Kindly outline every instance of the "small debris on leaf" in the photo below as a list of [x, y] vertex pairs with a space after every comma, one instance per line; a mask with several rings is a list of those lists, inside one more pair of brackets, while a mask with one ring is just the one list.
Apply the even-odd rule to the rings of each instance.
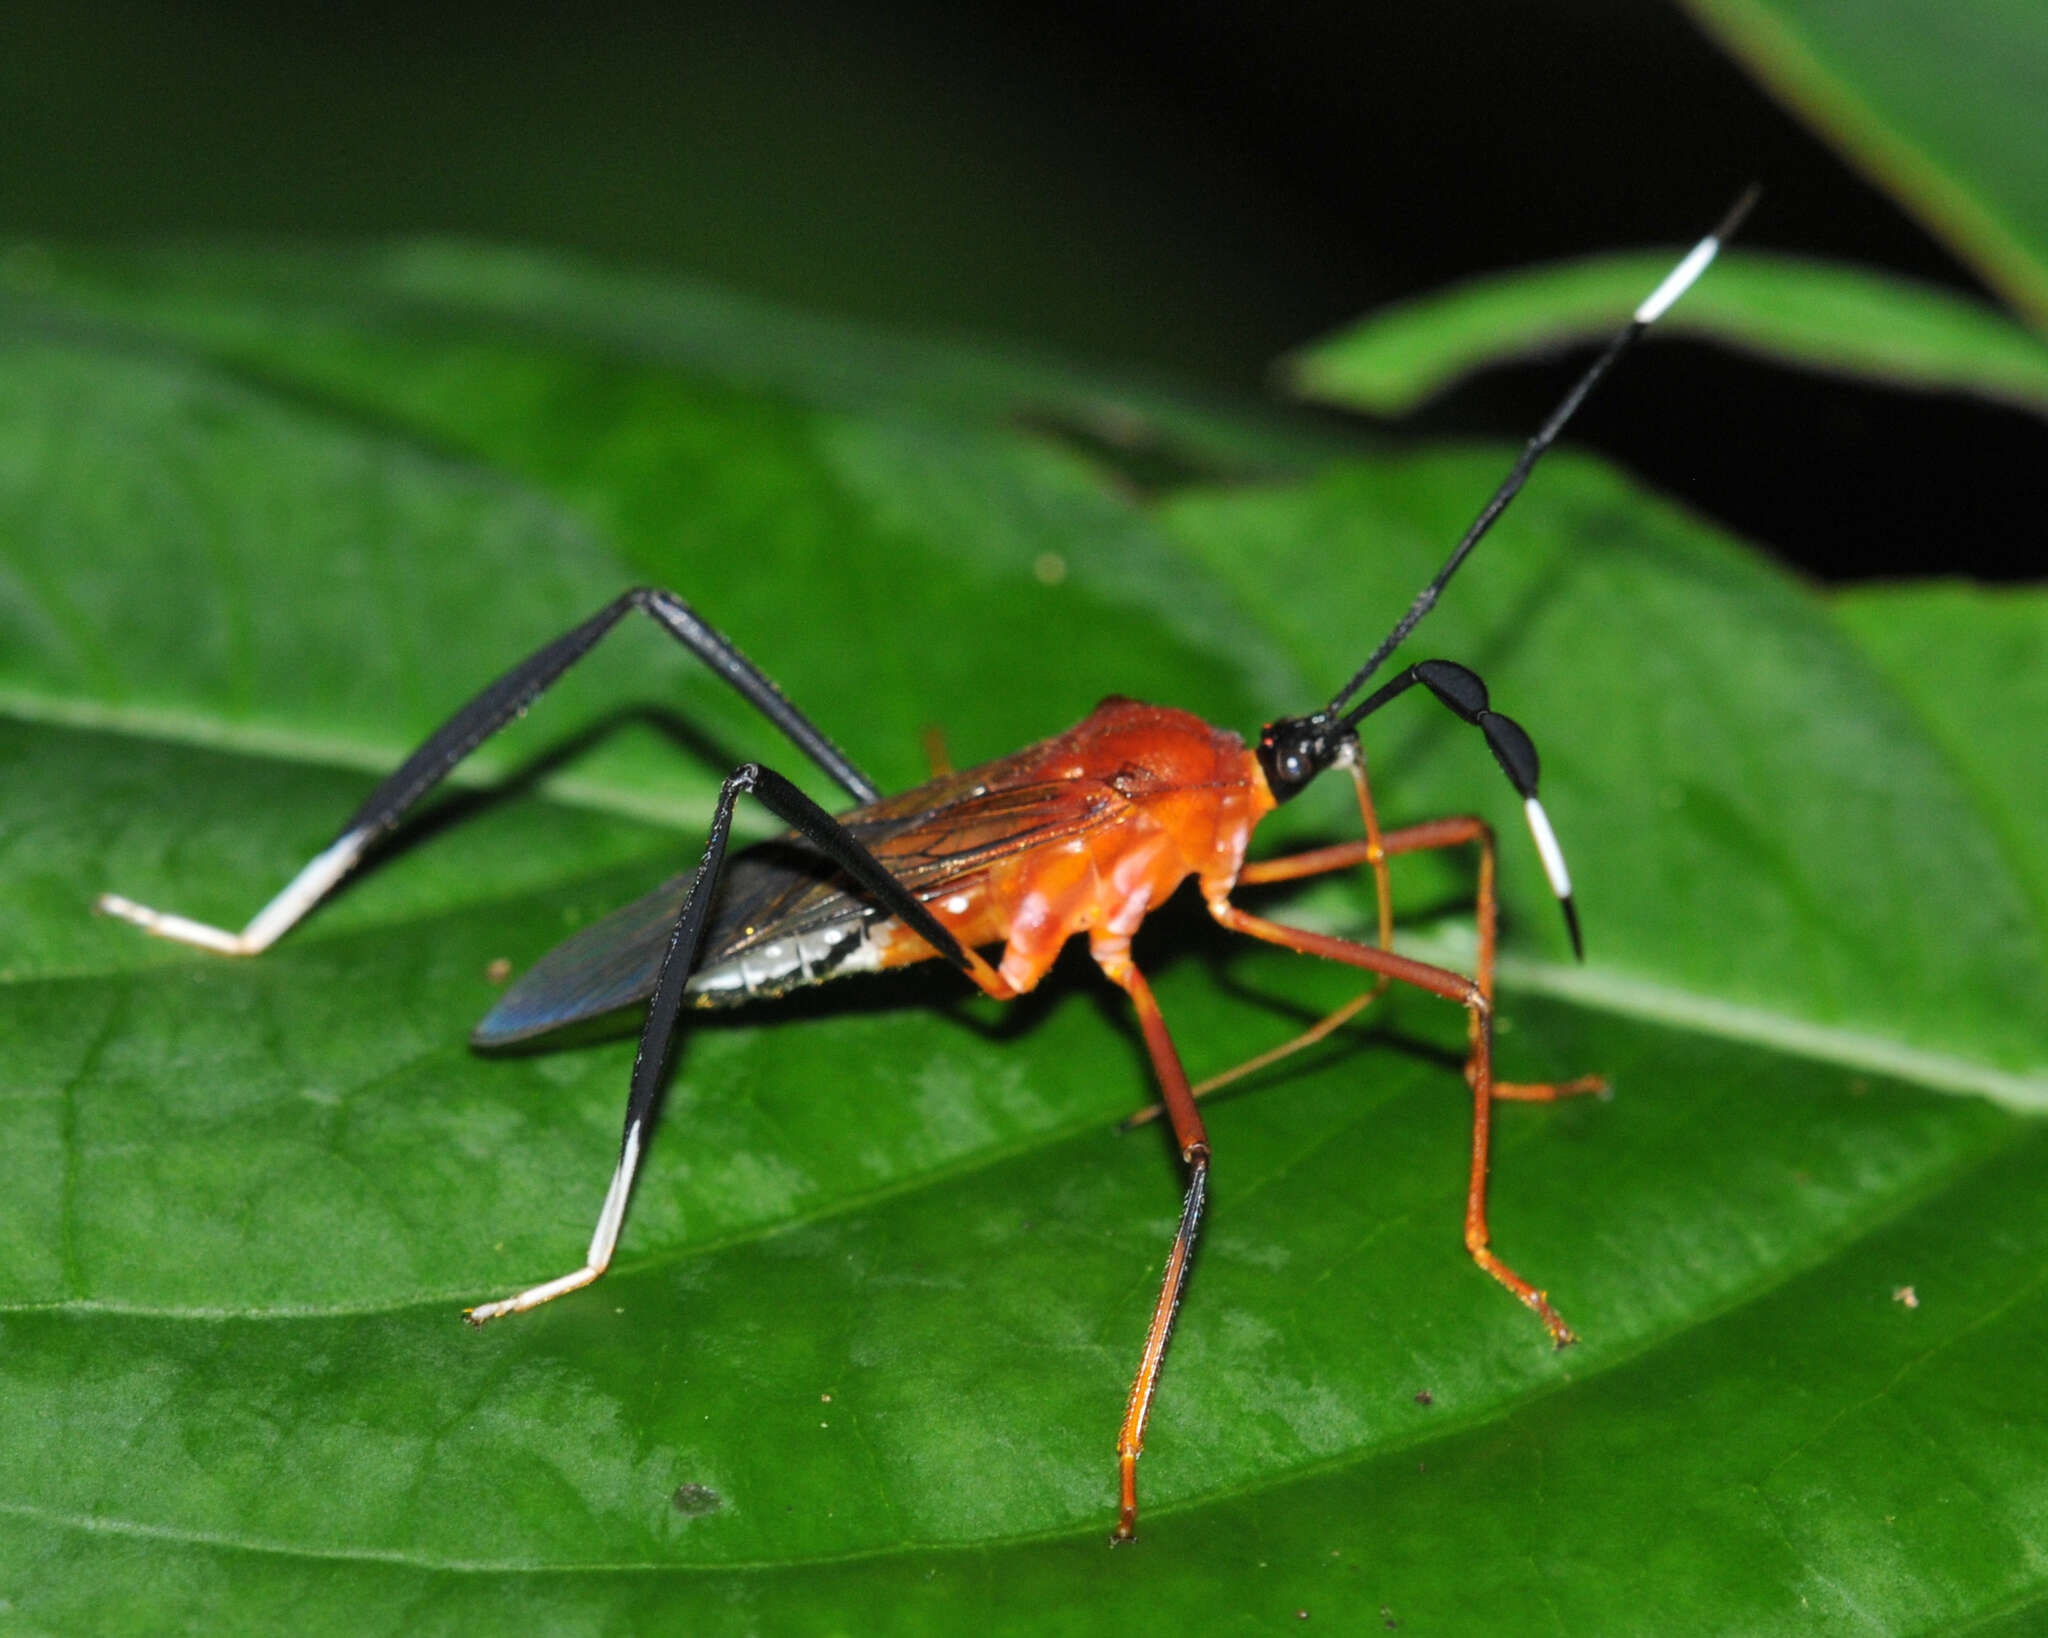
[[671, 1499], [674, 1510], [688, 1517], [701, 1517], [715, 1512], [723, 1506], [723, 1497], [714, 1489], [703, 1484], [689, 1483], [680, 1486], [675, 1490]]

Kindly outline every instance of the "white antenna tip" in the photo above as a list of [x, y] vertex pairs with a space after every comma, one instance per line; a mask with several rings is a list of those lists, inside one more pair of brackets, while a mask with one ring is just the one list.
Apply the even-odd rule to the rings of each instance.
[[1721, 249], [1721, 237], [1710, 234], [1699, 242], [1666, 277], [1635, 311], [1634, 322], [1646, 326], [1654, 323], [1701, 277]]
[[1525, 813], [1528, 825], [1545, 869], [1553, 894], [1562, 901], [1568, 901], [1572, 894], [1571, 881], [1563, 854], [1545, 811], [1537, 797], [1531, 796], [1525, 800]]

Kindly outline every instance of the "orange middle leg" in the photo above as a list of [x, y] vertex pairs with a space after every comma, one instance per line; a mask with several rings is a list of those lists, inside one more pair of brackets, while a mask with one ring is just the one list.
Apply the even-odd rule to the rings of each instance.
[[1096, 956], [1106, 975], [1132, 998], [1188, 1175], [1187, 1192], [1117, 1442], [1122, 1493], [1119, 1519], [1111, 1545], [1134, 1540], [1136, 1511], [1136, 1465], [1172, 1324], [1182, 1296], [1205, 1199], [1210, 1156], [1206, 1134], [1175, 1046], [1147, 982], [1126, 955], [1097, 948]]

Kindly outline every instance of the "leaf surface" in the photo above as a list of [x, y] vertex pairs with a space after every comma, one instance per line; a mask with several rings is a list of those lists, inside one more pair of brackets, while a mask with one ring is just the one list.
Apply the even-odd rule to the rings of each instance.
[[[1490, 1209], [1498, 1249], [1548, 1289], [1587, 1340], [1559, 1356], [1458, 1241], [1468, 1129], [1456, 1010], [1416, 997], [1212, 1104], [1215, 1202], [1143, 1464], [1142, 1542], [1112, 1556], [1113, 1438], [1179, 1195], [1170, 1148], [1114, 1122], [1150, 1094], [1130, 1020], [1081, 958], [1008, 1010], [963, 997], [941, 972], [846, 983], [690, 1031], [612, 1275], [588, 1293], [471, 1335], [457, 1311], [579, 1257], [615, 1145], [631, 1041], [485, 1060], [463, 1046], [501, 957], [519, 965], [696, 854], [715, 779], [741, 755], [789, 759], [718, 687], [638, 630], [510, 734], [472, 784], [261, 961], [219, 962], [84, 914], [104, 887], [230, 923], [249, 914], [463, 694], [633, 579], [670, 583], [726, 628], [887, 785], [918, 778], [920, 730], [939, 722], [962, 763], [1058, 730], [1111, 690], [1183, 705], [1243, 730], [1323, 698], [1406, 603], [1505, 463], [1502, 451], [1376, 453], [1086, 385], [1071, 396], [964, 357], [939, 404], [820, 333], [801, 369], [759, 374], [743, 310], [650, 291], [643, 330], [719, 336], [688, 354], [588, 325], [616, 288], [560, 266], [522, 287], [444, 252], [430, 296], [252, 257], [58, 262], [0, 312], [0, 889], [8, 1050], [0, 1070], [0, 1597], [35, 1630], [542, 1630], [1252, 1632], [1297, 1619], [1430, 1630], [1948, 1630], [2037, 1608], [2048, 1536], [2048, 1452], [2032, 1386], [2043, 1342], [2044, 932], [2039, 759], [2013, 758], [2006, 672], [1942, 659], [1998, 624], [1966, 599], [1829, 608], [1737, 547], [1592, 461], [1555, 460], [1411, 646], [1471, 663], [1545, 751], [1545, 794], [1578, 874], [1593, 961], [1573, 969], [1506, 786], [1471, 733], [1413, 695], [1369, 725], [1376, 793], [1390, 820], [1478, 810], [1503, 827], [1503, 1068], [1521, 1078], [1605, 1071], [1615, 1098], [1499, 1112]], [[1196, 1076], [1271, 1044], [1354, 992], [1342, 972], [1229, 941], [1179, 901], [1149, 921], [1137, 948]], [[1416, 859], [1399, 877], [1413, 947], [1469, 954], [1470, 860]], [[1316, 925], [1366, 925], [1359, 883], [1260, 895], [1262, 909]], [[1345, 792], [1315, 790], [1262, 846], [1346, 834]]]

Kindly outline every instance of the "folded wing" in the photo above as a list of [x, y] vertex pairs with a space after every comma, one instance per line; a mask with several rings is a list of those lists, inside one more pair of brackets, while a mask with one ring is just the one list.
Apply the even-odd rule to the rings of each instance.
[[[695, 966], [691, 999], [702, 1006], [730, 1005], [826, 980], [874, 964], [859, 958], [875, 930], [893, 919], [799, 837], [789, 833], [729, 857]], [[1085, 778], [1015, 782], [1013, 759], [949, 775], [841, 816], [841, 822], [926, 903], [972, 889], [992, 863], [1025, 849], [1067, 841], [1103, 823], [1123, 802], [1111, 787]], [[650, 996], [693, 874], [684, 872], [593, 924], [553, 949], [513, 985], [472, 1033], [473, 1044], [488, 1047], [512, 1044], [641, 1003]], [[749, 983], [721, 981], [745, 966]]]

